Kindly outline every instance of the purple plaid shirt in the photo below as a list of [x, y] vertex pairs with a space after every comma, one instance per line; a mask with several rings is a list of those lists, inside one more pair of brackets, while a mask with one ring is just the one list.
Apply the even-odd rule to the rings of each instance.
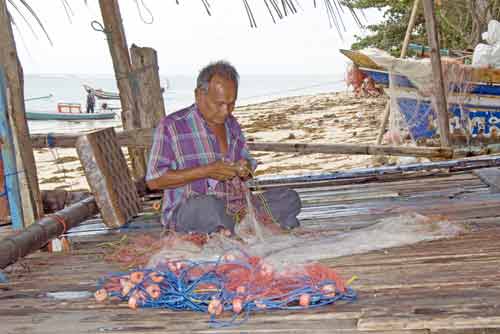
[[[241, 159], [248, 159], [255, 170], [256, 162], [250, 156], [247, 148], [245, 139], [239, 124], [233, 116], [229, 116], [225, 122], [226, 132], [228, 143], [228, 150], [224, 157], [220, 151], [220, 146], [215, 136], [208, 126], [197, 106], [194, 104], [189, 107], [178, 111], [163, 118], [156, 129], [151, 150], [146, 179], [148, 181], [159, 177], [169, 170], [180, 170], [202, 166], [223, 159], [236, 162]], [[208, 178], [197, 180], [181, 187], [164, 190], [162, 209], [162, 223], [170, 228], [176, 226], [172, 215], [175, 208], [189, 197], [198, 194], [211, 194], [225, 200], [228, 211], [233, 215], [245, 207], [244, 196], [242, 190], [244, 186], [239, 178], [223, 182]]]

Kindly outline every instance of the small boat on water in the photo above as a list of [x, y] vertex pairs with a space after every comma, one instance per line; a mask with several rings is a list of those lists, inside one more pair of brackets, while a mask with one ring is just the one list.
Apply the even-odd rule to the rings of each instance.
[[94, 91], [96, 98], [100, 99], [109, 100], [119, 100], [120, 98], [119, 94], [115, 92], [111, 92], [105, 91], [101, 89], [96, 89], [88, 85], [86, 85], [84, 84], [83, 86], [85, 90], [85, 91], [92, 90]]
[[[411, 137], [419, 144], [429, 144], [438, 136], [437, 115], [432, 104], [433, 77], [430, 61], [395, 58], [382, 53], [378, 54], [370, 50], [361, 52], [349, 50], [339, 50], [355, 64], [362, 73], [374, 80], [376, 84], [385, 88], [390, 97], [396, 101], [396, 106], [407, 125]], [[453, 63], [451, 59], [450, 63], [444, 62], [443, 68], [448, 84], [448, 93], [447, 97], [451, 139], [456, 144], [479, 144], [500, 143], [500, 69], [481, 67], [474, 67], [467, 65]]]
[[[96, 89], [88, 85], [83, 84], [85, 91], [92, 90], [93, 90], [97, 99], [108, 100], [118, 100], [121, 98], [120, 97], [119, 93], [113, 92], [105, 91], [101, 89]], [[165, 89], [164, 87], [161, 87], [161, 93], [164, 93]]]
[[55, 120], [74, 121], [95, 120], [112, 119], [115, 117], [116, 113], [112, 111], [108, 111], [91, 113], [86, 113], [81, 111], [81, 105], [77, 103], [59, 103], [56, 112], [42, 112], [26, 111], [26, 118], [29, 120]]
[[75, 113], [61, 112], [63, 113], [55, 112], [26, 112], [26, 118], [29, 120], [58, 120], [73, 121], [94, 120], [113, 119], [117, 113], [113, 112], [88, 113]]

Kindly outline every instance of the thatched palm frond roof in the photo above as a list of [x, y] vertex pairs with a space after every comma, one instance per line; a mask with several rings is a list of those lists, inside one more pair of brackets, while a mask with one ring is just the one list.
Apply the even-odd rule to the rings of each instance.
[[[340, 35], [346, 30], [342, 18], [346, 13], [350, 13], [353, 17], [358, 25], [361, 26], [361, 22], [357, 14], [353, 8], [343, 1], [339, 0], [312, 0], [315, 8], [318, 7], [318, 2], [322, 2], [327, 13], [329, 22], [331, 27], [335, 26]], [[290, 15], [297, 14], [302, 7], [300, 4], [300, 0], [263, 0], [263, 4], [266, 8], [274, 23], [276, 23], [278, 19], [282, 19]], [[257, 26], [256, 20], [249, 0], [241, 0], [250, 23], [250, 26], [256, 28]], [[208, 15], [211, 15], [211, 9], [210, 0], [200, 0]], [[178, 5], [180, 4], [180, 0], [175, 0]]]
[[[343, 21], [344, 16], [350, 14], [358, 25], [362, 25], [356, 11], [344, 1], [340, 0], [312, 0], [314, 8], [319, 7], [319, 3], [323, 3], [324, 8], [327, 14], [330, 26], [335, 27], [340, 36], [342, 32], [346, 30]], [[271, 18], [274, 23], [288, 16], [296, 14], [302, 9], [301, 0], [264, 0], [259, 4], [265, 7]], [[28, 0], [6, 0], [9, 5], [22, 19], [36, 37], [37, 35], [32, 25], [28, 19], [28, 16], [35, 20], [36, 24], [40, 27], [48, 41], [52, 44], [51, 39], [40, 18], [30, 5]], [[248, 0], [241, 0], [245, 12], [251, 27], [257, 28], [257, 22], [254, 13], [253, 6], [257, 2]], [[71, 23], [71, 16], [74, 14], [69, 3], [65, 0], [60, 0]], [[200, 0], [208, 15], [212, 15], [212, 11], [211, 0]], [[153, 15], [143, 0], [134, 0], [138, 7], [142, 6], [152, 18]], [[11, 14], [12, 23], [16, 26], [16, 22]], [[181, 5], [181, 0], [175, 0], [177, 5]], [[86, 5], [88, 0], [83, 0]], [[140, 9], [138, 14], [142, 16]]]

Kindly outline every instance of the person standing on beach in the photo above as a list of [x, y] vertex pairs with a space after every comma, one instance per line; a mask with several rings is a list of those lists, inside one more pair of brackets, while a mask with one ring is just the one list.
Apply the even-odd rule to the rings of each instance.
[[86, 108], [87, 106], [86, 111], [88, 113], [94, 113], [95, 101], [95, 93], [93, 89], [88, 89], [87, 91]]
[[[227, 61], [218, 61], [208, 65], [201, 70], [198, 76], [194, 104], [165, 117], [160, 122], [155, 131], [146, 178], [149, 189], [163, 189], [162, 222], [169, 229], [183, 233], [195, 232], [200, 233], [211, 233], [221, 230], [228, 231], [233, 235], [235, 225], [248, 211], [245, 196], [248, 190], [243, 182], [251, 178], [256, 167], [256, 162], [250, 155], [240, 125], [232, 114], [237, 96], [239, 76], [235, 68]], [[251, 196], [257, 219], [261, 222], [265, 220], [275, 222], [286, 230], [300, 225], [297, 216], [301, 208], [300, 198], [295, 191], [283, 188], [264, 192], [261, 197]]]

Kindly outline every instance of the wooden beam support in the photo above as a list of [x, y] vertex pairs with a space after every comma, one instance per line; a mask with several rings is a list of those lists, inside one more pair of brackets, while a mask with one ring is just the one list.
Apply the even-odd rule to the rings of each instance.
[[165, 108], [161, 84], [160, 83], [159, 69], [157, 57], [157, 53], [154, 49], [146, 47], [139, 47], [134, 45], [130, 48], [132, 63], [132, 76], [134, 83], [134, 88], [138, 88], [137, 97], [137, 104], [139, 111], [139, 116], [140, 128], [153, 128], [157, 126], [159, 122], [165, 115]]
[[[405, 37], [400, 54], [400, 58], [405, 58], [406, 56], [408, 47], [412, 32], [414, 28], [419, 5], [421, 0], [414, 0], [413, 7], [411, 12], [409, 21], [406, 32]], [[379, 145], [382, 143], [383, 136], [387, 127], [391, 110], [390, 105], [390, 101], [388, 101], [383, 115], [378, 135], [377, 134], [376, 144]]]
[[[118, 0], [99, 0], [104, 25], [110, 51], [112, 58], [115, 74], [120, 95], [120, 99], [122, 107], [122, 121], [124, 130], [129, 130], [141, 127], [138, 111], [136, 98], [132, 87], [133, 77], [131, 69], [131, 62], [124, 30], [122, 22]], [[133, 174], [137, 178], [143, 177], [146, 173], [146, 162], [143, 151], [129, 148], [129, 154], [132, 161]]]
[[[154, 128], [158, 125], [160, 121], [165, 115], [165, 108], [160, 80], [158, 63], [156, 50], [150, 48], [133, 45], [130, 49], [132, 64], [132, 75], [134, 94], [136, 97], [140, 123], [140, 128]], [[150, 150], [146, 150], [146, 160], [148, 160]]]
[[4, 174], [1, 176], [4, 177], [4, 186], [5, 192], [2, 196], [8, 197], [8, 201], [10, 208], [12, 225], [13, 229], [18, 230], [24, 228], [23, 219], [23, 213], [20, 195], [16, 163], [15, 150], [12, 137], [7, 105], [7, 93], [5, 80], [6, 80], [4, 72], [0, 65], [0, 125], [1, 151]]
[[7, 97], [8, 115], [13, 138], [17, 169], [16, 173], [19, 181], [20, 196], [22, 201], [24, 226], [30, 225], [43, 216], [43, 205], [38, 183], [36, 167], [32, 145], [25, 115], [23, 70], [18, 58], [16, 46], [12, 30], [10, 14], [8, 13], [5, 0], [0, 0], [0, 47], [0, 63], [4, 68], [7, 81]]
[[435, 109], [437, 115], [440, 134], [441, 147], [451, 147], [450, 140], [449, 120], [446, 96], [447, 91], [445, 86], [442, 68], [438, 35], [438, 30], [435, 15], [433, 0], [422, 0], [423, 2], [425, 19], [429, 45], [431, 52], [431, 58], [434, 86], [434, 93], [433, 97]]

